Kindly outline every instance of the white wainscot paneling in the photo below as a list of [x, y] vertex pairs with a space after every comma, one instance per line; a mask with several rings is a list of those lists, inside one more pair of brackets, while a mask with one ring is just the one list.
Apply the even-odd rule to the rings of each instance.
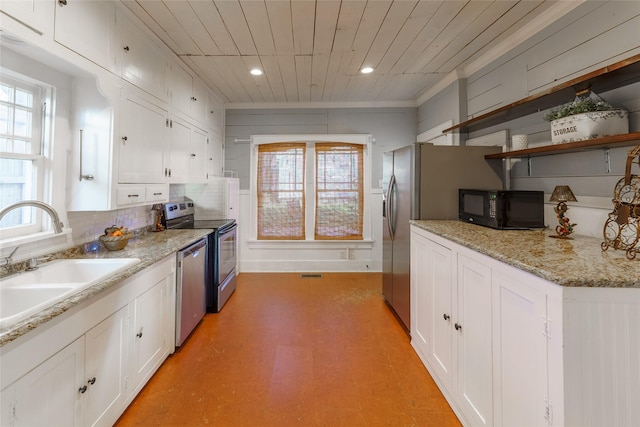
[[382, 271], [382, 193], [380, 189], [371, 189], [371, 239], [366, 241], [355, 241], [307, 242], [303, 241], [277, 242], [271, 241], [267, 242], [252, 240], [252, 233], [245, 224], [250, 224], [250, 196], [248, 190], [240, 190], [239, 245], [239, 272], [377, 272]]
[[638, 357], [640, 353], [640, 289], [613, 289], [599, 288], [585, 289], [565, 289], [564, 327], [565, 333], [565, 377], [566, 397], [565, 406], [567, 415], [565, 421], [567, 426], [635, 426], [640, 418], [640, 406], [637, 401], [640, 394], [640, 365]]

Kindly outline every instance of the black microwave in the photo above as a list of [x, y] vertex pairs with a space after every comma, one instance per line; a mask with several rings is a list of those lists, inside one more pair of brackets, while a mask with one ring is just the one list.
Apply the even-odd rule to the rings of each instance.
[[498, 229], [519, 229], [540, 228], [544, 227], [544, 191], [495, 190], [459, 189], [459, 220]]

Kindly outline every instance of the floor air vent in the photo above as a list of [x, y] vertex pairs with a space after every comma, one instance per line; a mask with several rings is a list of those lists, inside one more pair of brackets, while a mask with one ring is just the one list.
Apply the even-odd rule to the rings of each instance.
[[301, 274], [300, 277], [303, 278], [321, 278], [324, 276], [321, 274]]

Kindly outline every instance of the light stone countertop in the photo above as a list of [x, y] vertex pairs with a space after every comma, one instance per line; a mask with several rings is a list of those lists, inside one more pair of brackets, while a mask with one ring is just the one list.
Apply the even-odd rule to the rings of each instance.
[[625, 252], [611, 248], [602, 252], [600, 245], [603, 240], [587, 236], [574, 235], [572, 240], [558, 239], [548, 237], [555, 232], [551, 229], [537, 230], [497, 230], [456, 220], [414, 220], [411, 224], [483, 254], [562, 286], [573, 287], [601, 287], [640, 288], [640, 256], [633, 260], [627, 260]]
[[108, 251], [103, 248], [99, 252], [87, 253], [78, 248], [74, 248], [57, 253], [50, 259], [75, 258], [138, 258], [142, 261], [105, 280], [95, 284], [29, 317], [14, 324], [7, 325], [0, 329], [0, 347], [14, 340], [50, 320], [62, 314], [74, 306], [81, 303], [128, 278], [177, 251], [210, 234], [214, 230], [206, 229], [190, 229], [188, 230], [167, 230], [155, 233], [147, 232], [130, 239], [128, 244], [124, 249], [117, 251]]

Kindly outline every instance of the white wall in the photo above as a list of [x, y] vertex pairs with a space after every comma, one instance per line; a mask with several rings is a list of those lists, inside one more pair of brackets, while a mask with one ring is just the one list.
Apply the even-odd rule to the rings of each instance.
[[[225, 170], [234, 170], [240, 179], [239, 258], [239, 271], [313, 271], [317, 272], [358, 271], [382, 271], [382, 192], [379, 186], [382, 178], [382, 159], [383, 153], [415, 142], [417, 133], [416, 118], [416, 108], [367, 108], [226, 110]], [[271, 135], [275, 134], [372, 134], [374, 141], [372, 145], [370, 203], [369, 210], [371, 219], [372, 241], [359, 243], [345, 241], [337, 242], [297, 242], [289, 244], [277, 242], [272, 245], [262, 243], [251, 243], [249, 190], [250, 180], [250, 144], [235, 139], [247, 140], [253, 135]]]
[[[460, 88], [459, 93], [466, 93], [466, 105], [458, 110], [467, 112], [466, 120], [539, 92], [607, 65], [640, 53], [640, 2], [615, 1], [611, 2], [585, 2], [561, 19], [496, 60], [460, 81], [467, 88]], [[511, 189], [542, 190], [549, 196], [556, 185], [570, 185], [579, 202], [570, 203], [569, 218], [578, 224], [574, 233], [601, 238], [605, 220], [613, 207], [611, 201], [615, 184], [624, 175], [624, 165], [629, 147], [621, 147], [608, 150], [596, 150], [532, 158], [515, 161], [511, 173]], [[506, 129], [511, 135], [523, 133], [529, 136], [529, 147], [551, 144], [550, 125], [542, 119], [543, 111], [472, 133], [469, 137], [478, 137]], [[613, 105], [622, 107], [630, 111], [630, 132], [640, 131], [640, 84], [632, 84], [600, 95]], [[450, 115], [456, 112], [455, 106], [442, 102], [445, 95], [450, 102], [456, 95], [449, 86], [420, 106], [420, 123], [427, 122], [426, 116], [436, 115], [443, 105]], [[546, 223], [553, 229], [557, 221], [551, 202], [546, 207]]]

